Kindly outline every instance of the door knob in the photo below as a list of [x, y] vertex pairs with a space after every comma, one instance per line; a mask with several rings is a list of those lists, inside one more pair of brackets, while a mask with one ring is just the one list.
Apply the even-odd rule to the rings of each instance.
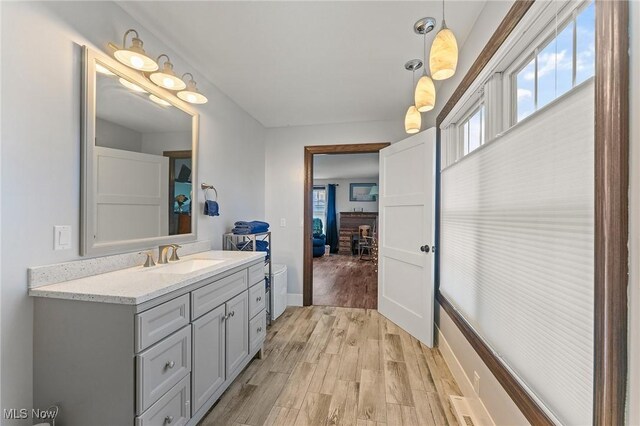
[[420, 247], [420, 250], [423, 252], [427, 253], [431, 250], [430, 249], [429, 245], [424, 245]]

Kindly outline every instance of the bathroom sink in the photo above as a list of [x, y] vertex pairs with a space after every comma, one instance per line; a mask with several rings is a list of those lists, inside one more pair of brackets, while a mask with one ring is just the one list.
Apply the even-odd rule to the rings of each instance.
[[175, 263], [171, 263], [166, 265], [160, 265], [148, 269], [148, 272], [154, 273], [173, 274], [187, 274], [225, 262], [225, 260], [207, 259], [188, 259], [190, 260], [179, 261]]

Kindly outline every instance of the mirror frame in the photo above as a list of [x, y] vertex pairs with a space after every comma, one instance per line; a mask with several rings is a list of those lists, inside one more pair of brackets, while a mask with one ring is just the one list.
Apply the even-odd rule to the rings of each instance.
[[[190, 105], [171, 93], [157, 86], [147, 79], [142, 73], [129, 68], [109, 56], [83, 45], [82, 95], [81, 120], [81, 163], [80, 238], [80, 256], [98, 256], [123, 253], [152, 248], [162, 244], [191, 242], [197, 240], [197, 227], [199, 206], [198, 201], [199, 186], [198, 181], [198, 161], [199, 115]], [[96, 227], [95, 190], [96, 183], [95, 168], [93, 163], [95, 142], [96, 114], [96, 61], [117, 75], [132, 82], [171, 104], [192, 117], [192, 177], [193, 191], [191, 203], [192, 209], [191, 232], [184, 234], [116, 241], [98, 244], [94, 243], [94, 231]]]

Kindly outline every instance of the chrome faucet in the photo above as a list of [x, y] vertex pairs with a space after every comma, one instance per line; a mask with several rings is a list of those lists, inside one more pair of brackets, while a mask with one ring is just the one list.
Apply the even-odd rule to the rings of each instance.
[[160, 264], [165, 264], [169, 262], [168, 258], [167, 253], [168, 255], [168, 250], [173, 246], [172, 244], [169, 244], [165, 245], [160, 245], [158, 249], [158, 259], [157, 263]]

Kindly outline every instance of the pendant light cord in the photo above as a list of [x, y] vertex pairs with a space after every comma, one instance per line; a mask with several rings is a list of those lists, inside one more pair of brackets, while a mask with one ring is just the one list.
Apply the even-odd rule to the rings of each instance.
[[443, 17], [442, 18], [442, 28], [448, 28], [446, 27], [445, 14], [445, 0], [442, 0]]

